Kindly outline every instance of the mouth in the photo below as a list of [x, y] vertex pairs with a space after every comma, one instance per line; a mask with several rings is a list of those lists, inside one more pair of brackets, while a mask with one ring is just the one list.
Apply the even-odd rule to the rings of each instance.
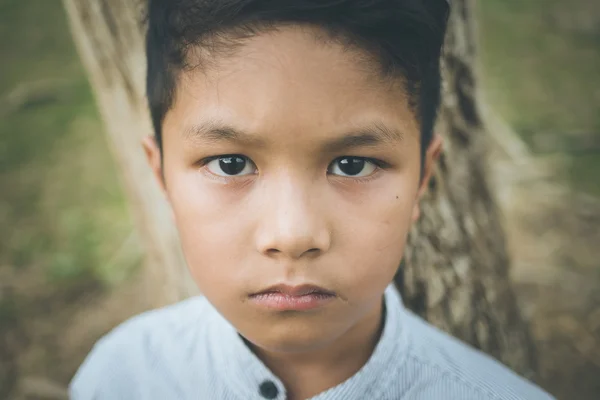
[[313, 285], [304, 285], [292, 286], [283, 284], [279, 284], [268, 288], [262, 291], [249, 296], [250, 301], [258, 307], [281, 311], [306, 311], [321, 308], [333, 301], [337, 296], [335, 292]]

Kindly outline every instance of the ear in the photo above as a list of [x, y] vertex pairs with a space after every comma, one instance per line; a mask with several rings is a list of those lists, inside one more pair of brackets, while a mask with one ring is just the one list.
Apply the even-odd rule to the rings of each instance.
[[416, 222], [420, 216], [420, 201], [428, 186], [436, 163], [439, 158], [443, 148], [443, 141], [441, 136], [435, 133], [425, 153], [425, 160], [423, 160], [423, 168], [422, 177], [413, 208], [412, 222]]
[[143, 138], [142, 143], [143, 148], [147, 158], [147, 160], [155, 178], [160, 188], [166, 196], [166, 189], [162, 167], [162, 162], [161, 151], [156, 140], [154, 136], [150, 135]]

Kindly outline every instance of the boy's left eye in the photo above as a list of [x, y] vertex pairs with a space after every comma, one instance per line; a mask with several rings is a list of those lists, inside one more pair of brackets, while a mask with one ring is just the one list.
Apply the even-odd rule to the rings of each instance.
[[335, 175], [350, 177], [365, 177], [370, 175], [377, 170], [378, 166], [371, 160], [361, 157], [344, 156], [333, 161], [328, 168], [328, 172]]

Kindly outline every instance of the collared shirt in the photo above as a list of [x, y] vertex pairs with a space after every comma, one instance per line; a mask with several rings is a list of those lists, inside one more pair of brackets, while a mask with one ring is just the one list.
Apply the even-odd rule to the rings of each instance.
[[[134, 400], [138, 399], [165, 400], [285, 400], [286, 392], [282, 383], [248, 347], [232, 325], [219, 314], [205, 298], [195, 297], [172, 306], [142, 314], [121, 325], [98, 342], [77, 373], [69, 387], [72, 400]], [[338, 385], [312, 398], [318, 400], [548, 400], [553, 398], [491, 358], [439, 330], [405, 309], [396, 289], [391, 284], [384, 293], [386, 314], [382, 334], [369, 360], [356, 374]]]

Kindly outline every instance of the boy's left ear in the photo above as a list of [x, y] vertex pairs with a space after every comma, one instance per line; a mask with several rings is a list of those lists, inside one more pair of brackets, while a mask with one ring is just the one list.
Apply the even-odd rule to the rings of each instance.
[[443, 139], [439, 134], [435, 134], [432, 139], [425, 153], [425, 160], [423, 160], [423, 170], [420, 184], [413, 209], [412, 222], [417, 221], [420, 216], [420, 199], [428, 188], [429, 182], [433, 173], [434, 167], [442, 152], [443, 148]]

